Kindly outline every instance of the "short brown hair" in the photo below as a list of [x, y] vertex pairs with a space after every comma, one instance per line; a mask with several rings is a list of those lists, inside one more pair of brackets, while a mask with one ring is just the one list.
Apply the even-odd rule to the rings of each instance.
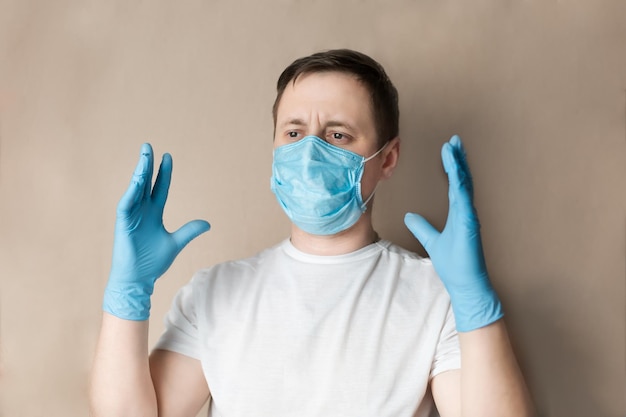
[[277, 111], [283, 93], [289, 82], [295, 82], [299, 76], [311, 73], [336, 71], [354, 75], [367, 89], [371, 98], [373, 115], [379, 141], [381, 145], [398, 136], [399, 132], [399, 118], [398, 95], [397, 91], [381, 65], [370, 57], [362, 53], [347, 49], [337, 49], [317, 53], [296, 60], [283, 71], [277, 82], [277, 95], [273, 107], [273, 114], [274, 126], [277, 121]]

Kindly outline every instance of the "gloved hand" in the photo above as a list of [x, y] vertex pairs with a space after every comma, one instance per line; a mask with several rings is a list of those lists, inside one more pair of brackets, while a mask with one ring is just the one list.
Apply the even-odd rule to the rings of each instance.
[[169, 154], [164, 154], [153, 190], [152, 186], [153, 166], [153, 152], [150, 144], [142, 144], [141, 156], [128, 189], [119, 202], [117, 208], [112, 265], [108, 283], [105, 290], [103, 310], [122, 319], [133, 320], [148, 320], [151, 305], [150, 298], [153, 291], [155, 282], [170, 266], [178, 254], [192, 239], [209, 230], [210, 224], [203, 220], [195, 220], [186, 224], [174, 233], [170, 233], [164, 228], [162, 219], [171, 179], [172, 159]]
[[503, 316], [501, 304], [490, 283], [484, 258], [480, 234], [480, 224], [473, 203], [473, 188], [471, 176], [461, 141], [457, 135], [442, 147], [442, 156], [443, 164], [449, 180], [449, 211], [445, 227], [440, 233], [422, 217], [418, 214], [406, 213], [405, 223], [408, 228], [421, 243], [429, 255], [437, 272], [449, 293], [458, 331], [467, 332], [491, 324]]

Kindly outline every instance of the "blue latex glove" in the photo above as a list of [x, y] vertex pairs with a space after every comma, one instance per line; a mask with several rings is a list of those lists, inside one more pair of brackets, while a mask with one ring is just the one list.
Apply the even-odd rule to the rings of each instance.
[[441, 234], [419, 214], [407, 213], [405, 217], [405, 223], [408, 228], [421, 243], [429, 255], [437, 272], [449, 293], [458, 331], [463, 332], [474, 330], [492, 323], [504, 316], [501, 304], [490, 283], [484, 258], [480, 234], [480, 224], [473, 203], [473, 183], [462, 144], [459, 136], [453, 136], [449, 142], [442, 146], [442, 156], [443, 164], [449, 180], [449, 211], [445, 227]]
[[170, 233], [164, 228], [162, 219], [171, 179], [172, 159], [169, 154], [164, 154], [153, 190], [152, 186], [153, 166], [153, 152], [150, 144], [143, 144], [139, 161], [128, 189], [118, 203], [111, 273], [104, 293], [103, 310], [122, 319], [133, 320], [148, 320], [151, 305], [150, 298], [154, 288], [155, 281], [166, 272], [180, 251], [194, 238], [209, 230], [210, 224], [203, 220], [195, 220], [186, 224], [174, 233]]

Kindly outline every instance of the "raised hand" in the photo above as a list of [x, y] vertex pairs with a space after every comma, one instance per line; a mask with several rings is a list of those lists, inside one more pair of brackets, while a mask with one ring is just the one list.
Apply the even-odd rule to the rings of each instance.
[[467, 332], [490, 324], [503, 316], [501, 304], [490, 283], [484, 258], [480, 234], [480, 225], [473, 203], [473, 187], [471, 175], [460, 138], [454, 135], [442, 148], [442, 156], [443, 164], [449, 180], [449, 210], [445, 227], [441, 234], [419, 214], [407, 213], [405, 217], [406, 226], [422, 244], [432, 260], [434, 267], [444, 284], [450, 296], [458, 331]]
[[103, 304], [103, 310], [122, 319], [133, 320], [148, 320], [150, 309], [150, 297], [153, 291], [155, 282], [169, 268], [180, 251], [194, 238], [209, 230], [210, 224], [202, 219], [189, 222], [173, 233], [169, 233], [163, 226], [163, 213], [171, 180], [172, 166], [172, 157], [167, 153], [163, 157], [153, 189], [152, 184], [154, 158], [152, 147], [148, 144], [142, 144], [141, 155], [128, 189], [118, 203], [112, 264], [110, 276], [105, 292]]

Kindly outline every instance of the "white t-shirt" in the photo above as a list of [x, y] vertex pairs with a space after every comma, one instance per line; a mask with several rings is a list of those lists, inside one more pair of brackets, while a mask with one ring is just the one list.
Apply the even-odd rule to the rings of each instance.
[[166, 329], [155, 348], [174, 351], [200, 360], [212, 397], [209, 415], [213, 417], [350, 416], [366, 417], [429, 416], [433, 407], [429, 386], [430, 378], [439, 373], [460, 367], [460, 350], [449, 297], [430, 261], [386, 241], [379, 241], [350, 254], [335, 256], [314, 256], [298, 250], [287, 240], [248, 259], [223, 263], [198, 272], [189, 284], [179, 291], [165, 320]]

